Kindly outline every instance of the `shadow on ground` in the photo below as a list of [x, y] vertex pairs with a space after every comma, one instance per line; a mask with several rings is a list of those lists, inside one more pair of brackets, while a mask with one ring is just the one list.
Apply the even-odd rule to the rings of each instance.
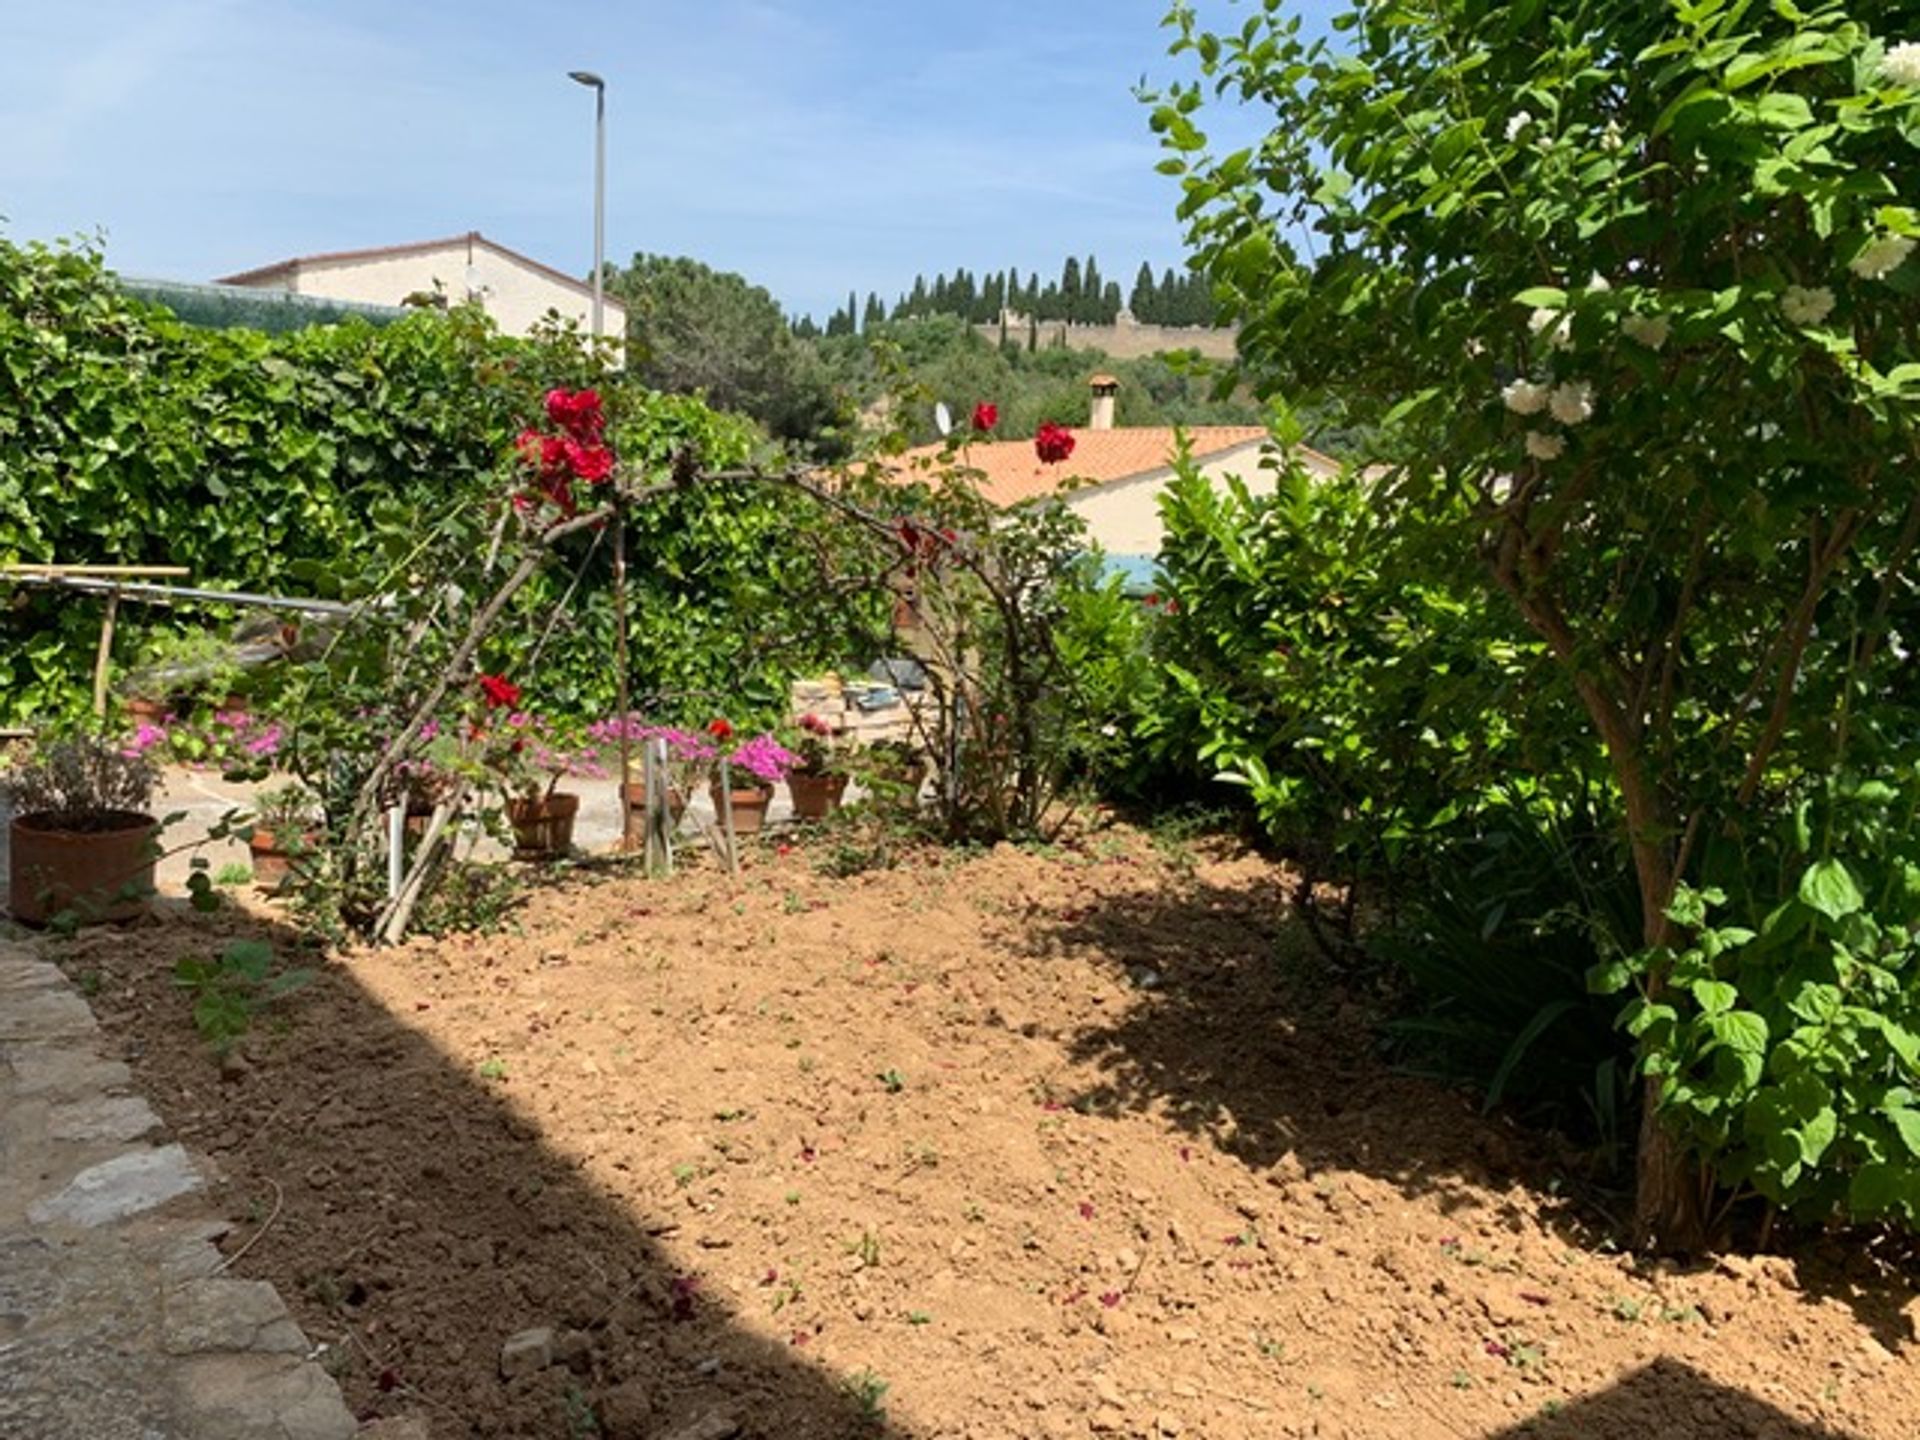
[[[362, 988], [348, 968], [313, 954], [295, 932], [230, 910], [216, 916], [163, 920], [121, 932], [92, 931], [47, 948], [90, 995], [107, 1033], [124, 1045], [140, 1086], [188, 1148], [210, 1157], [224, 1178], [218, 1197], [237, 1222], [226, 1248], [249, 1247], [233, 1273], [275, 1280], [311, 1340], [326, 1346], [351, 1408], [363, 1419], [410, 1414], [428, 1422], [433, 1436], [544, 1436], [636, 1440], [912, 1438], [879, 1413], [879, 1397], [807, 1360], [803, 1335], [767, 1339], [742, 1326], [726, 1300], [680, 1269], [662, 1244], [678, 1217], [643, 1213], [585, 1178], [481, 1075], [459, 1067]], [[245, 1062], [219, 1068], [193, 1037], [189, 1000], [169, 982], [175, 961], [241, 937], [262, 938], [316, 976], [281, 1013], [264, 1017], [243, 1047]], [[521, 1354], [502, 1359], [509, 1337], [542, 1328]]]
[[[1070, 1039], [1071, 1052], [1103, 1077], [1071, 1100], [1081, 1109], [1150, 1109], [1257, 1170], [1295, 1161], [1308, 1174], [1334, 1167], [1374, 1175], [1452, 1214], [1470, 1188], [1478, 1200], [1517, 1181], [1536, 1191], [1538, 1209], [1569, 1243], [1589, 1248], [1625, 1234], [1594, 1193], [1560, 1185], [1583, 1161], [1579, 1153], [1497, 1114], [1484, 1117], [1475, 1096], [1394, 1070], [1378, 1053], [1364, 981], [1335, 967], [1313, 946], [1264, 869], [1241, 883], [1203, 879], [1107, 900], [1069, 919], [1035, 917], [1030, 943], [1042, 955], [1064, 947], [1093, 957], [1135, 980], [1135, 1002]], [[1854, 1236], [1813, 1238], [1795, 1249], [1796, 1281], [1807, 1299], [1840, 1298], [1889, 1350], [1915, 1344], [1911, 1255], [1878, 1255]]]
[[1443, 1210], [1462, 1183], [1484, 1184], [1512, 1175], [1528, 1156], [1529, 1146], [1518, 1130], [1482, 1119], [1467, 1095], [1390, 1070], [1376, 1052], [1372, 1013], [1356, 991], [1359, 984], [1323, 959], [1291, 916], [1268, 870], [1238, 885], [1197, 879], [1128, 896], [1113, 896], [1069, 919], [1035, 919], [1031, 942], [1040, 954], [1064, 947], [1110, 965], [1134, 980], [1135, 1003], [1070, 1039], [1071, 1053], [1103, 1077], [1072, 1100], [1080, 1108], [1154, 1109], [1197, 1138], [1205, 1139], [1254, 1169], [1266, 1169], [1290, 1156], [1309, 1173], [1335, 1166], [1387, 1177], [1410, 1195], [1437, 1195]]
[[1485, 1438], [1489, 1440], [1583, 1440], [1594, 1435], [1641, 1434], [1666, 1440], [1850, 1440], [1846, 1433], [1805, 1423], [1756, 1398], [1720, 1384], [1680, 1362], [1662, 1358], [1629, 1375], [1608, 1388], [1566, 1406], [1553, 1415], [1537, 1418]]

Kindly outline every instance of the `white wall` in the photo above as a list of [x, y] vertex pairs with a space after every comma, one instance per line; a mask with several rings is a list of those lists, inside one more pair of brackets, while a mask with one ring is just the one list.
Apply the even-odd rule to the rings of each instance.
[[[410, 294], [433, 291], [436, 280], [452, 304], [468, 298], [469, 247], [462, 241], [445, 248], [390, 256], [330, 261], [302, 261], [289, 278], [258, 282], [261, 288], [288, 288], [302, 295], [397, 306]], [[578, 321], [584, 333], [590, 326], [591, 299], [584, 293], [478, 243], [470, 248], [482, 306], [506, 334], [524, 336], [551, 310]], [[609, 297], [605, 304], [604, 330], [617, 339], [624, 335], [625, 311]]]
[[[1161, 470], [1062, 495], [1063, 502], [1086, 521], [1091, 536], [1107, 554], [1157, 556], [1165, 538], [1158, 500], [1175, 476], [1170, 466]], [[1276, 486], [1276, 472], [1259, 466], [1266, 440], [1256, 440], [1207, 458], [1198, 466], [1202, 476], [1217, 487], [1229, 475], [1237, 475], [1254, 495], [1270, 495]], [[1309, 466], [1315, 466], [1312, 457], [1302, 457]]]

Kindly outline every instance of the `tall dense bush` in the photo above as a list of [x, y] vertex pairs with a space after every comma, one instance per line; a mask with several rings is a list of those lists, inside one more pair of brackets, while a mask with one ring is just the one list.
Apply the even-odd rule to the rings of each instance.
[[[481, 496], [523, 417], [549, 386], [607, 380], [575, 337], [557, 333], [533, 342], [502, 338], [476, 310], [424, 313], [379, 330], [355, 320], [280, 336], [196, 329], [119, 293], [95, 252], [0, 243], [0, 560], [185, 565], [196, 586], [324, 595], [328, 574], [355, 567], [375, 543], [375, 513], [440, 517], [460, 497]], [[840, 656], [842, 639], [790, 602], [813, 589], [816, 565], [803, 536], [814, 512], [809, 501], [771, 486], [677, 490], [642, 503], [633, 518], [631, 575], [635, 690], [668, 703], [703, 689], [743, 690], [772, 708], [789, 672]], [[100, 616], [47, 591], [22, 591], [0, 614], [0, 722], [81, 709]], [[526, 616], [548, 611], [555, 587], [577, 584], [575, 603], [543, 652], [555, 693], [584, 711], [612, 705], [610, 545], [588, 543], [572, 569], [541, 576], [518, 601]], [[616, 441], [639, 467], [666, 468], [686, 449], [721, 467], [746, 461], [758, 444], [751, 425], [717, 415], [696, 400], [605, 382]], [[125, 611], [120, 654], [132, 658], [156, 612]]]
[[[1545, 749], [1604, 751], [1613, 807], [1640, 894], [1639, 1033], [1651, 1100], [1639, 1150], [1638, 1222], [1645, 1236], [1687, 1244], [1701, 1235], [1703, 1189], [1673, 1137], [1702, 1142], [1673, 1077], [1732, 1062], [1750, 1086], [1717, 1097], [1755, 1135], [1821, 1102], [1844, 1129], [1874, 1097], [1808, 1065], [1766, 1013], [1778, 975], [1831, 948], [1816, 926], [1788, 927], [1765, 966], [1748, 966], [1726, 942], [1695, 962], [1706, 915], [1679, 890], [1736, 875], [1744, 909], [1731, 922], [1756, 931], [1804, 882], [1844, 861], [1832, 830], [1781, 826], [1841, 771], [1911, 794], [1912, 549], [1920, 532], [1916, 471], [1920, 215], [1900, 192], [1920, 114], [1920, 56], [1895, 4], [1605, 1], [1349, 6], [1327, 40], [1307, 38], [1290, 6], [1270, 0], [1238, 30], [1213, 33], [1183, 4], [1170, 19], [1199, 72], [1155, 108], [1194, 242], [1240, 332], [1250, 376], [1266, 391], [1343, 397], [1381, 471], [1370, 497], [1384, 524], [1518, 620], [1550, 657], [1561, 705], [1541, 712]], [[1251, 149], [1214, 156], [1198, 123], [1210, 91], [1271, 110], [1275, 128]], [[1863, 1007], [1890, 1020], [1914, 980], [1884, 940]], [[1870, 1056], [1876, 1078], [1898, 1087], [1920, 1076], [1902, 1041]], [[1881, 1162], [1913, 1184], [1920, 1153], [1898, 1126]], [[1900, 928], [1897, 894], [1831, 919], [1854, 927], [1867, 907], [1889, 935]], [[1888, 1210], [1879, 1183], [1852, 1194], [1858, 1214]], [[1792, 1108], [1766, 1088], [1793, 1080]]]

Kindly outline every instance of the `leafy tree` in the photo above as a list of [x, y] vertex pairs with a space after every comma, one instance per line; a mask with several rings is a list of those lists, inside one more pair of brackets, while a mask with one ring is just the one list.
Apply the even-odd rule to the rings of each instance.
[[[1436, 0], [1417, 9], [1354, 3], [1336, 20], [1337, 41], [1310, 40], [1280, 2], [1231, 35], [1208, 34], [1185, 5], [1169, 17], [1200, 75], [1163, 96], [1154, 110], [1201, 266], [1241, 329], [1249, 374], [1264, 393], [1338, 396], [1365, 430], [1381, 515], [1499, 600], [1544, 644], [1585, 726], [1538, 734], [1535, 748], [1562, 758], [1604, 749], [1619, 829], [1638, 883], [1643, 954], [1595, 980], [1639, 987], [1628, 1013], [1648, 1082], [1635, 1211], [1643, 1238], [1687, 1247], [1703, 1237], [1700, 1178], [1674, 1134], [1776, 1203], [1842, 1202], [1855, 1214], [1920, 1216], [1920, 1118], [1910, 1109], [1920, 1052], [1910, 1021], [1913, 974], [1834, 957], [1833, 930], [1856, 957], [1918, 919], [1906, 881], [1862, 891], [1848, 870], [1904, 851], [1913, 813], [1912, 684], [1894, 637], [1913, 621], [1912, 550], [1920, 537], [1917, 213], [1898, 194], [1920, 118], [1920, 53], [1878, 29], [1912, 13], [1893, 4], [1579, 1], [1562, 5]], [[1271, 108], [1276, 124], [1258, 148], [1216, 157], [1199, 125], [1207, 87]], [[1903, 799], [1848, 823], [1830, 778], [1864, 773]], [[1752, 909], [1734, 926], [1708, 920], [1722, 883]], [[1843, 1043], [1839, 993], [1861, 976]], [[1836, 1044], [1863, 1068], [1827, 1063]]]
[[[629, 266], [617, 273], [612, 289], [625, 300], [628, 310], [628, 368], [642, 384], [672, 393], [701, 393], [713, 407], [749, 414], [777, 437], [800, 439], [816, 434], [834, 415], [833, 401], [806, 348], [797, 345], [773, 296], [734, 273], [717, 271], [695, 259], [636, 254]], [[850, 294], [847, 309], [829, 325], [830, 332], [851, 333], [857, 313], [856, 299]]]

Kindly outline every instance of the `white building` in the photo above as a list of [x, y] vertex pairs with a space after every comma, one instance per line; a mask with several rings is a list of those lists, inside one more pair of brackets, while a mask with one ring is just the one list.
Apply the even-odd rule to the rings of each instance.
[[[1110, 558], [1151, 558], [1159, 553], [1165, 534], [1158, 501], [1175, 477], [1176, 431], [1173, 427], [1115, 427], [1116, 379], [1106, 375], [1092, 376], [1089, 425], [1071, 430], [1076, 444], [1068, 461], [1050, 465], [1039, 462], [1032, 439], [970, 442], [961, 447], [955, 463], [976, 472], [979, 494], [995, 507], [1007, 508], [1054, 495], [1086, 522], [1090, 536]], [[1277, 482], [1275, 470], [1260, 463], [1273, 444], [1266, 426], [1200, 426], [1185, 428], [1195, 469], [1217, 490], [1230, 475], [1242, 480], [1253, 495], [1272, 494]], [[1295, 446], [1294, 455], [1314, 476], [1338, 475], [1339, 462], [1305, 446]], [[937, 457], [941, 447], [928, 445], [903, 457], [909, 462]]]
[[[579, 322], [583, 332], [590, 332], [591, 285], [472, 232], [459, 236], [416, 243], [298, 257], [223, 278], [215, 283], [390, 306], [442, 295], [448, 303], [478, 302], [504, 333], [523, 337], [551, 313]], [[626, 307], [609, 295], [604, 300], [604, 333], [623, 341], [626, 326]]]

